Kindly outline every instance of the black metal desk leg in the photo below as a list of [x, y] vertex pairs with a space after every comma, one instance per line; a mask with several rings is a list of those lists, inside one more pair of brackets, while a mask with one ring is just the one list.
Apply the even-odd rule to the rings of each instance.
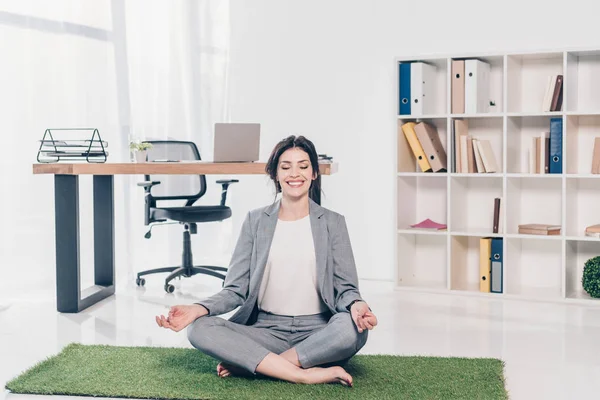
[[78, 191], [79, 187], [79, 177], [75, 175], [55, 175], [55, 212], [57, 308], [58, 312], [76, 313], [115, 293], [114, 292], [114, 239], [113, 176], [94, 176], [94, 235], [95, 285], [82, 291], [80, 285], [79, 201]]

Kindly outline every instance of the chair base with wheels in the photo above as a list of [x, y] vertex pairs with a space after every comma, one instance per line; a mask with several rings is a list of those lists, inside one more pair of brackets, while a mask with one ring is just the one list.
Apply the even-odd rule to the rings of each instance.
[[225, 275], [216, 271], [227, 272], [227, 268], [218, 266], [201, 265], [197, 266], [193, 266], [193, 258], [191, 248], [191, 242], [190, 233], [196, 233], [196, 223], [185, 223], [185, 229], [183, 233], [183, 243], [182, 262], [180, 266], [167, 267], [148, 270], [137, 273], [136, 285], [141, 286], [145, 286], [145, 280], [142, 276], [151, 274], [162, 273], [171, 273], [165, 278], [164, 290], [168, 293], [174, 293], [174, 286], [170, 282], [174, 279], [182, 276], [187, 277], [191, 277], [198, 274], [203, 274], [213, 276], [225, 280]]
[[[166, 177], [160, 181], [153, 181], [147, 174], [144, 181], [137, 184], [145, 190], [145, 225], [150, 225], [150, 230], [146, 233], [145, 238], [150, 239], [152, 227], [162, 225], [178, 223], [184, 225], [181, 265], [165, 267], [147, 270], [137, 273], [136, 285], [145, 286], [145, 275], [160, 273], [168, 273], [164, 283], [164, 290], [168, 293], [173, 293], [175, 288], [170, 282], [175, 278], [190, 277], [200, 274], [207, 275], [221, 279], [224, 283], [227, 268], [219, 266], [202, 265], [194, 266], [191, 245], [191, 235], [197, 233], [197, 223], [222, 221], [232, 216], [231, 208], [225, 205], [229, 185], [239, 181], [234, 179], [215, 181], [222, 186], [220, 205], [192, 205], [206, 193], [206, 181], [204, 175], [188, 175], [186, 179], [191, 179], [183, 184], [181, 176], [176, 184], [180, 189], [185, 188], [189, 193], [172, 193], [170, 188], [166, 188], [159, 194], [152, 194], [153, 186], [163, 187], [161, 181], [174, 178]], [[200, 160], [200, 156], [196, 146], [193, 142], [173, 141], [148, 141], [153, 145], [153, 149], [148, 153], [148, 160], [157, 159]], [[157, 207], [157, 201], [186, 200], [185, 205], [176, 207]]]

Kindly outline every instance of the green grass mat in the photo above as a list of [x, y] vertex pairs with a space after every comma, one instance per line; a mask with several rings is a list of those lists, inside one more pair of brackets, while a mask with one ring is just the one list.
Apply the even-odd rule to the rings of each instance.
[[6, 388], [14, 393], [29, 394], [168, 399], [309, 399], [324, 398], [331, 399], [507, 399], [504, 383], [503, 362], [495, 359], [469, 358], [408, 357], [385, 355], [355, 355], [345, 368], [353, 377], [354, 387], [350, 388], [337, 384], [306, 385], [289, 383], [265, 378], [218, 377], [215, 372], [218, 361], [194, 349], [178, 348], [128, 347], [70, 344], [58, 354], [41, 362], [6, 384]]

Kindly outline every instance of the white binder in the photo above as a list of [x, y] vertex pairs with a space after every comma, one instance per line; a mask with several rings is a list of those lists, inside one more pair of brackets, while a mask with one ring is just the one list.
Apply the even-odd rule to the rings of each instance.
[[490, 64], [476, 59], [467, 59], [465, 62], [465, 113], [470, 114], [481, 113], [485, 113], [489, 112], [490, 90]]
[[436, 72], [436, 67], [433, 65], [421, 62], [411, 63], [411, 71], [410, 75], [411, 83], [411, 115], [420, 115], [433, 114], [435, 97], [434, 85]]

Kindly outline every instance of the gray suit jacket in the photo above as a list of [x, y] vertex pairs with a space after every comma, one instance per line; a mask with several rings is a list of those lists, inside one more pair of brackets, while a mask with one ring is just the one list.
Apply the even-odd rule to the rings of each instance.
[[[247, 325], [254, 324], [257, 310], [257, 299], [278, 218], [280, 199], [271, 205], [251, 211], [246, 216], [233, 254], [222, 290], [214, 295], [197, 303], [209, 309], [209, 315], [218, 315], [227, 313], [240, 306], [239, 310], [231, 317], [230, 321]], [[358, 285], [358, 278], [352, 249], [344, 217], [317, 204], [313, 200], [309, 200], [309, 211], [316, 256], [317, 280], [321, 297], [326, 305], [332, 313], [347, 312], [347, 306], [355, 300], [361, 300]]]

